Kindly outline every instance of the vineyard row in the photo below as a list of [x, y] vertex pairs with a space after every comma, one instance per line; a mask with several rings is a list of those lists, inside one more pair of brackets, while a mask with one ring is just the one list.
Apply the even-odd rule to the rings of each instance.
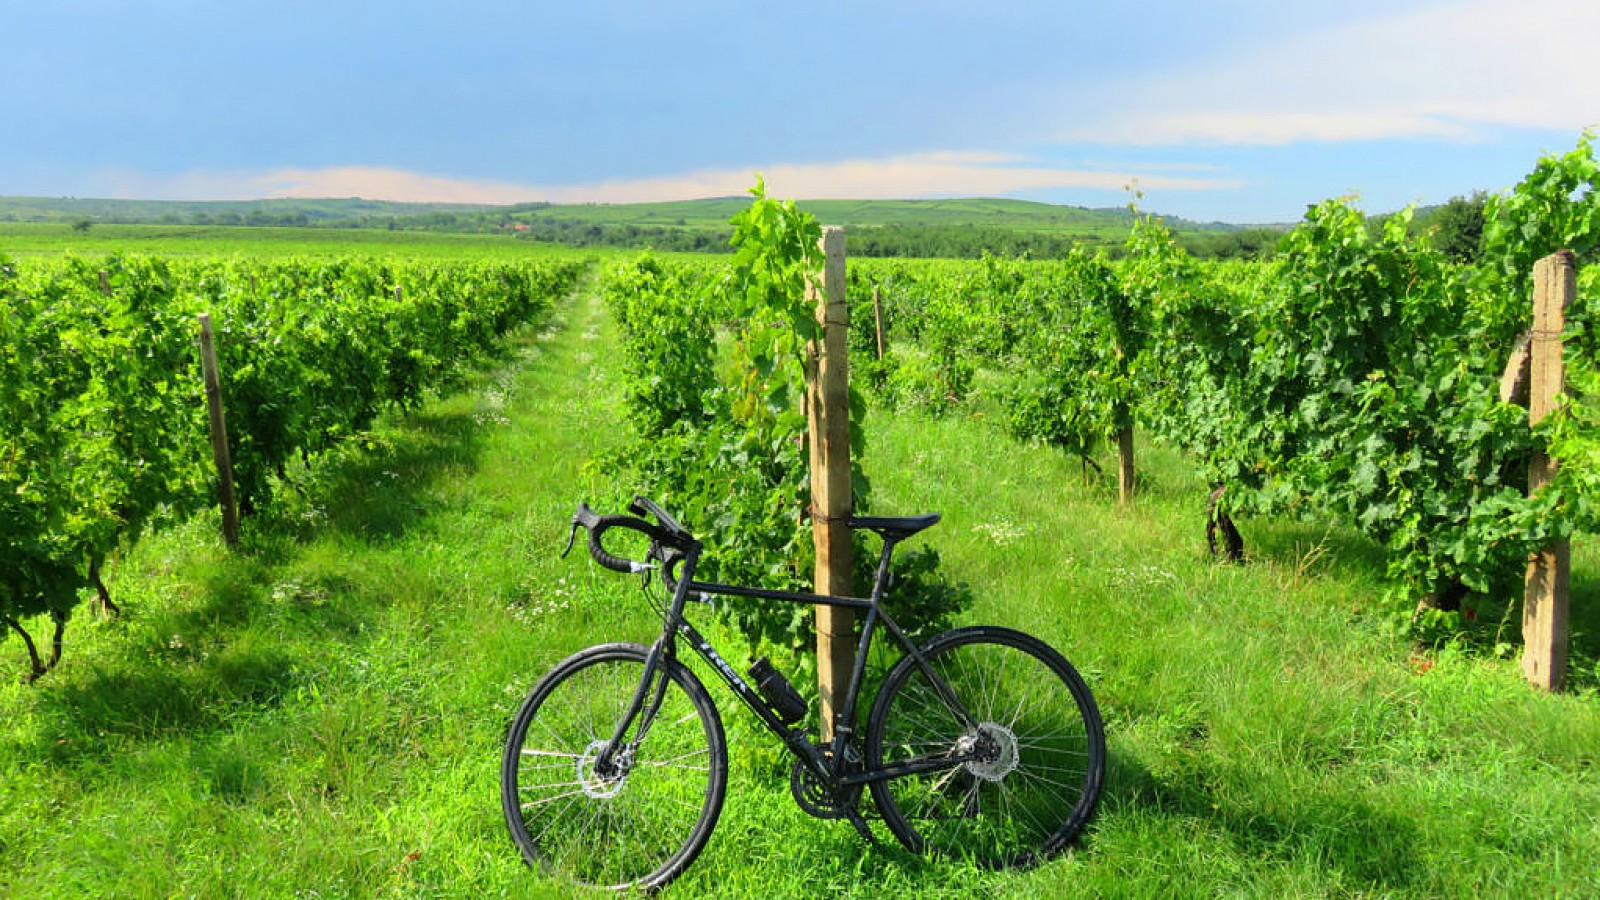
[[[1397, 617], [1412, 627], [1444, 626], [1470, 596], [1513, 606], [1530, 553], [1572, 533], [1600, 527], [1600, 365], [1591, 321], [1600, 241], [1600, 168], [1587, 138], [1571, 153], [1546, 158], [1512, 191], [1489, 201], [1479, 263], [1462, 265], [1409, 229], [1407, 213], [1376, 224], [1348, 203], [1333, 200], [1313, 207], [1266, 261], [1205, 263], [1188, 256], [1158, 221], [1139, 221], [1120, 260], [1078, 252], [1048, 261], [851, 261], [849, 268], [852, 380], [887, 406], [940, 412], [979, 403], [997, 411], [1013, 435], [1054, 445], [1093, 466], [1096, 447], [1112, 439], [1131, 458], [1133, 427], [1192, 454], [1210, 488], [1210, 518], [1231, 557], [1243, 554], [1233, 515], [1294, 515], [1344, 523], [1370, 536], [1385, 552]], [[615, 268], [605, 282], [611, 307], [624, 328], [627, 407], [643, 442], [636, 479], [679, 493], [675, 502], [757, 577], [802, 579], [806, 564], [794, 524], [811, 503], [799, 467], [805, 427], [798, 403], [798, 356], [768, 353], [775, 342], [814, 339], [811, 313], [749, 303], [763, 258], [740, 249], [733, 265], [644, 257]], [[1543, 424], [1500, 396], [1501, 375], [1531, 325], [1534, 262], [1560, 249], [1576, 251], [1578, 292], [1566, 316], [1567, 398]], [[750, 247], [805, 241], [807, 229], [765, 213]], [[1563, 461], [1553, 481], [1529, 495], [1529, 461], [1546, 450]], [[746, 629], [771, 639], [793, 626], [777, 619]], [[880, 355], [879, 310], [889, 329]]]
[[[538, 318], [571, 289], [585, 264], [576, 260], [506, 263], [381, 261], [364, 258], [268, 263], [221, 259], [184, 262], [121, 254], [103, 261], [13, 262], [0, 257], [0, 572], [0, 628], [18, 632], [28, 645], [35, 678], [59, 659], [62, 631], [73, 608], [90, 585], [110, 604], [99, 572], [108, 558], [137, 539], [152, 523], [190, 515], [217, 496], [197, 342], [199, 314], [214, 320], [237, 495], [246, 515], [264, 504], [288, 462], [327, 450], [367, 429], [384, 408], [414, 406], [468, 360], [493, 347], [508, 330]], [[21, 623], [24, 617], [48, 613], [56, 625], [51, 651], [43, 655]]]

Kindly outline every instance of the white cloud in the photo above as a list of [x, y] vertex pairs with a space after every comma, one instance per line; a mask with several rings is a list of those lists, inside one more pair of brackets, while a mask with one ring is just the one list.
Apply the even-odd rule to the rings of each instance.
[[912, 198], [938, 196], [995, 196], [1051, 188], [1089, 188], [1120, 190], [1135, 181], [1144, 190], [1201, 191], [1238, 187], [1239, 182], [1225, 178], [1166, 174], [1172, 167], [1073, 169], [1048, 166], [1009, 154], [935, 152], [887, 158], [804, 164], [783, 163], [734, 169], [708, 169], [667, 176], [544, 185], [439, 176], [388, 168], [350, 166], [315, 169], [292, 168], [260, 173], [195, 172], [167, 178], [124, 172], [102, 173], [111, 196], [171, 199], [230, 199], [359, 197], [376, 200], [502, 204], [536, 201], [563, 203], [615, 203], [661, 201], [739, 195], [753, 184], [755, 171], [762, 170], [769, 190], [775, 196], [800, 199]]
[[1064, 131], [1064, 140], [1146, 145], [1214, 144], [1275, 145], [1303, 141], [1350, 141], [1392, 138], [1476, 139], [1502, 127], [1577, 131], [1600, 122], [1600, 54], [1594, 51], [1594, 36], [1600, 33], [1600, 4], [1592, 0], [1480, 0], [1468, 3], [1451, 3], [1303, 35], [1202, 71], [1166, 72], [1161, 78], [1121, 87], [1118, 109], [1095, 122]]
[[[998, 154], [933, 153], [878, 159], [865, 159], [813, 164], [778, 164], [761, 168], [770, 192], [776, 196], [806, 199], [912, 198], [938, 196], [995, 196], [1051, 188], [1089, 188], [1120, 190], [1136, 180], [1145, 189], [1210, 190], [1237, 187], [1237, 181], [1219, 178], [1181, 177], [1134, 169], [1079, 170], [1041, 165], [1021, 157]], [[629, 200], [664, 200], [740, 194], [753, 183], [753, 169], [699, 171], [671, 178], [623, 180], [558, 188], [551, 197], [558, 202], [625, 202]]]
[[330, 198], [359, 197], [364, 199], [421, 202], [503, 204], [543, 199], [534, 188], [508, 181], [452, 178], [388, 168], [349, 166], [315, 169], [282, 169], [248, 178], [248, 191], [253, 197], [272, 198]]

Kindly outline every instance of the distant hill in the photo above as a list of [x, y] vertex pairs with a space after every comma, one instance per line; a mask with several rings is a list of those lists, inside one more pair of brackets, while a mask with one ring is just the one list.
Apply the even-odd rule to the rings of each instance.
[[[338, 224], [379, 219], [407, 220], [448, 217], [503, 217], [508, 220], [541, 219], [599, 224], [687, 227], [725, 227], [732, 216], [750, 202], [745, 196], [684, 201], [625, 204], [532, 204], [504, 205], [387, 202], [358, 199], [271, 199], [244, 201], [182, 201], [0, 196], [0, 221], [89, 221], [122, 223], [251, 224], [252, 218], [263, 224], [286, 224], [283, 220], [296, 219], [298, 224]], [[1045, 231], [1094, 232], [1108, 227], [1125, 230], [1131, 215], [1125, 208], [1095, 209], [1011, 199], [950, 199], [942, 200], [804, 200], [799, 205], [825, 223], [847, 226], [903, 226], [974, 225]], [[1177, 230], [1231, 231], [1239, 227], [1221, 223], [1202, 224], [1167, 218]]]
[[[1096, 232], [1109, 228], [1125, 232], [1132, 217], [1127, 209], [1095, 209], [1011, 199], [945, 199], [937, 200], [801, 200], [798, 205], [826, 224], [846, 226], [981, 226], [1052, 232]], [[599, 204], [550, 206], [532, 210], [539, 218], [614, 224], [694, 226], [725, 226], [729, 219], [750, 202], [746, 196], [689, 201], [633, 204]], [[1181, 220], [1168, 219], [1175, 227], [1214, 231], [1234, 230], [1234, 226], [1216, 224], [1201, 226]]]
[[[0, 197], [0, 222], [98, 224], [225, 225], [370, 229], [511, 235], [525, 239], [580, 246], [614, 246], [714, 252], [728, 249], [729, 219], [750, 201], [745, 197], [635, 204], [505, 205], [403, 203], [354, 199], [281, 199], [246, 201], [167, 201], [21, 197]], [[1133, 216], [1126, 208], [1096, 209], [1009, 199], [949, 199], [941, 200], [812, 200], [799, 204], [824, 223], [855, 229], [850, 240], [853, 255], [974, 257], [984, 252], [1041, 257], [1056, 256], [1075, 246], [1118, 248], [1126, 238]], [[1209, 256], [1251, 253], [1267, 239], [1226, 223], [1197, 223], [1166, 216], [1165, 220], [1191, 249]]]
[[494, 208], [486, 205], [456, 204], [403, 203], [358, 199], [269, 199], [245, 201], [184, 201], [0, 196], [0, 222], [73, 222], [83, 220], [112, 223], [211, 224], [286, 224], [281, 220], [294, 219], [294, 224], [336, 223], [375, 217], [407, 217], [442, 213], [461, 214], [481, 213]]

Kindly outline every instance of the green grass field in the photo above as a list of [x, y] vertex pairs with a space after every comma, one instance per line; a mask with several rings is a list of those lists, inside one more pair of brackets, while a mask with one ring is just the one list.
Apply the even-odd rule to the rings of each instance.
[[143, 224], [101, 224], [82, 234], [66, 223], [0, 223], [0, 252], [14, 256], [75, 254], [87, 256], [124, 252], [170, 255], [217, 254], [336, 255], [356, 253], [417, 255], [452, 258], [494, 255], [502, 256], [571, 253], [570, 249], [517, 240], [505, 235], [475, 235], [334, 228]]
[[[466, 390], [384, 424], [367, 440], [294, 476], [300, 488], [246, 527], [243, 549], [226, 553], [208, 515], [140, 543], [110, 574], [123, 617], [76, 616], [62, 666], [32, 688], [18, 684], [23, 650], [14, 638], [0, 644], [0, 895], [20, 897], [547, 897], [572, 893], [522, 865], [500, 820], [497, 781], [501, 736], [523, 692], [553, 662], [591, 642], [649, 638], [653, 621], [629, 580], [559, 551], [575, 503], [626, 491], [589, 473], [583, 463], [621, 436], [610, 325], [586, 289], [545, 330], [524, 334]], [[705, 853], [666, 896], [1023, 897], [1501, 897], [1600, 896], [1600, 703], [1589, 671], [1578, 694], [1544, 697], [1522, 684], [1513, 658], [1413, 647], [1384, 628], [1380, 559], [1357, 539], [1337, 530], [1290, 523], [1244, 522], [1252, 563], [1228, 567], [1208, 560], [1201, 525], [1205, 490], [1178, 456], [1151, 450], [1138, 503], [1119, 511], [1107, 486], [1085, 483], [1078, 465], [1047, 449], [1015, 445], [975, 415], [934, 421], [877, 412], [869, 420], [867, 468], [880, 514], [944, 513], [945, 521], [916, 539], [938, 546], [950, 573], [975, 585], [978, 603], [964, 618], [1031, 630], [1060, 648], [1086, 675], [1107, 718], [1110, 775], [1098, 817], [1073, 851], [1033, 871], [992, 873], [914, 857], [889, 844], [865, 846], [846, 824], [811, 820], [792, 805], [779, 752], [714, 684], [733, 750], [728, 806]], [[1576, 573], [1580, 658], [1596, 659], [1600, 556], [1583, 541]]]
[[[797, 205], [827, 224], [844, 226], [947, 225], [1005, 227], [1031, 231], [1066, 232], [1125, 237], [1131, 217], [1122, 211], [1107, 211], [1006, 199], [954, 199], [946, 200], [803, 200]], [[730, 218], [750, 204], [747, 196], [690, 201], [629, 204], [595, 204], [554, 206], [533, 211], [541, 218], [603, 224], [670, 225], [708, 228], [726, 228]]]

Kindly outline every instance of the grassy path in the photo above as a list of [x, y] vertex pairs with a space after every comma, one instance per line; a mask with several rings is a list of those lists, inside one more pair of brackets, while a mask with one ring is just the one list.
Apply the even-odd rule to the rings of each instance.
[[[249, 528], [243, 552], [223, 553], [212, 521], [191, 522], [142, 545], [114, 572], [125, 618], [75, 621], [63, 667], [31, 690], [0, 678], [0, 895], [55, 897], [547, 897], [569, 893], [522, 866], [503, 830], [496, 781], [502, 731], [522, 694], [553, 661], [590, 642], [649, 638], [652, 622], [628, 580], [557, 556], [574, 503], [626, 494], [585, 464], [614, 443], [619, 423], [609, 324], [586, 286], [543, 334], [529, 335], [458, 394], [381, 428], [367, 443], [298, 476], [302, 488]], [[1112, 771], [1100, 817], [1075, 852], [1033, 872], [991, 874], [862, 844], [847, 825], [810, 820], [788, 800], [785, 757], [717, 690], [734, 757], [728, 804], [707, 851], [669, 895], [747, 897], [1128, 896], [1600, 896], [1600, 703], [1594, 696], [1540, 697], [1520, 685], [1513, 662], [1415, 652], [1386, 634], [1375, 614], [1379, 569], [1359, 542], [1329, 530], [1255, 523], [1246, 533], [1257, 559], [1250, 567], [1215, 566], [1204, 555], [1198, 492], [1182, 461], [1156, 452], [1137, 506], [1123, 512], [1058, 454], [1005, 442], [980, 421], [873, 414], [866, 463], [880, 514], [944, 513], [925, 538], [980, 596], [968, 618], [1033, 630], [1059, 647], [1088, 675], [1108, 719]]]

